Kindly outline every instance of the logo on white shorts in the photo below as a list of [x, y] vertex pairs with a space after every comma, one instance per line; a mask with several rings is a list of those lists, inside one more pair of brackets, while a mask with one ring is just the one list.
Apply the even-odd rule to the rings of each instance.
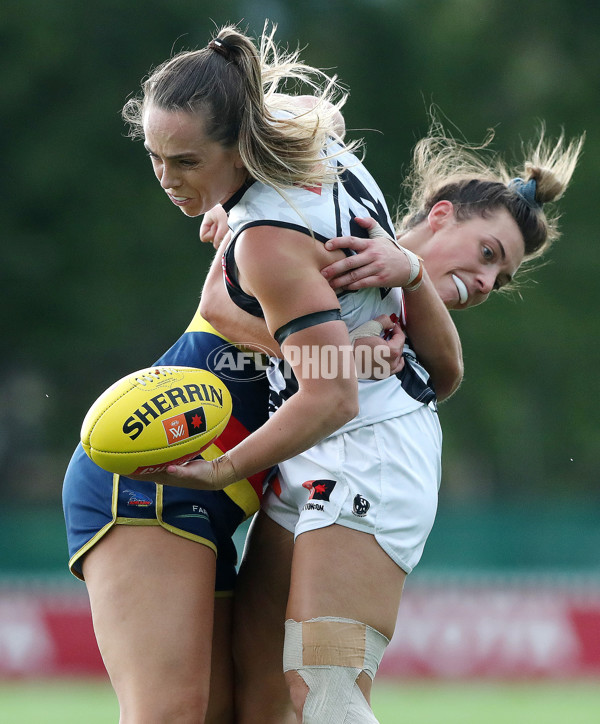
[[306, 481], [301, 485], [309, 491], [310, 491], [308, 502], [303, 506], [303, 510], [315, 510], [321, 512], [325, 510], [324, 504], [316, 501], [330, 501], [330, 496], [336, 484], [335, 480], [323, 479]]
[[358, 494], [354, 497], [353, 504], [353, 514], [358, 517], [366, 517], [367, 513], [370, 508], [370, 504], [367, 499]]
[[320, 479], [318, 480], [313, 480], [307, 481], [302, 484], [303, 487], [310, 491], [309, 500], [316, 500], [329, 501], [332, 492], [336, 484], [336, 480]]

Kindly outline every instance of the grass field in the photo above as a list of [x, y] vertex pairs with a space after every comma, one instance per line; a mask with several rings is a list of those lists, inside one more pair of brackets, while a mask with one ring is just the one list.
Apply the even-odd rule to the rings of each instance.
[[[600, 720], [600, 681], [553, 682], [519, 684], [497, 683], [438, 683], [422, 682], [378, 683], [373, 693], [373, 706], [381, 724], [531, 724], [538, 721], [544, 724], [598, 724]], [[118, 709], [110, 686], [102, 682], [60, 680], [40, 682], [0, 682], [0, 723], [7, 724], [115, 724], [118, 720]]]

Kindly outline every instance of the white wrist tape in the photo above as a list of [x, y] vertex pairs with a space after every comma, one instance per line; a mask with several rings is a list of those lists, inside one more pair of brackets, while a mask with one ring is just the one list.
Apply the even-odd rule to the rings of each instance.
[[361, 338], [374, 336], [379, 337], [383, 331], [383, 325], [376, 320], [369, 320], [358, 327], [349, 333], [350, 341], [352, 343]]
[[417, 255], [403, 246], [399, 246], [406, 256], [410, 265], [410, 272], [408, 280], [403, 286], [406, 288], [410, 288], [414, 289], [417, 287], [410, 287], [414, 283], [420, 284], [421, 279], [416, 280], [420, 274], [422, 279], [422, 272], [421, 267], [422, 261]]
[[387, 233], [380, 224], [376, 222], [374, 227], [368, 230], [369, 238], [375, 238], [379, 237], [386, 238], [393, 242], [393, 243], [397, 244], [396, 240]]
[[386, 238], [405, 254], [409, 262], [410, 268], [409, 278], [402, 287], [408, 291], [414, 291], [419, 288], [422, 282], [423, 272], [423, 260], [417, 255], [408, 249], [401, 245], [395, 237], [391, 236], [378, 224], [374, 228], [369, 230], [369, 237], [374, 238], [381, 237]]

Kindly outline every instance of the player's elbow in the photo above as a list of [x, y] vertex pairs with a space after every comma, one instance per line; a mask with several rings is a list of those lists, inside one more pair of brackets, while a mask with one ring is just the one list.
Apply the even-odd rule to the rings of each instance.
[[357, 416], [359, 412], [358, 402], [355, 404], [346, 400], [343, 405], [338, 408], [338, 428], [344, 425], [349, 422]]
[[354, 418], [359, 413], [358, 393], [355, 386], [344, 385], [338, 388], [334, 397], [328, 401], [329, 418], [334, 430], [338, 429]]
[[442, 373], [438, 373], [433, 380], [437, 398], [440, 403], [452, 396], [459, 388], [464, 376], [464, 366], [462, 357], [453, 360], [452, 363], [446, 365]]
[[211, 300], [211, 294], [203, 294], [201, 298], [199, 310], [201, 317], [213, 327], [220, 330], [225, 325], [228, 320], [218, 304]]

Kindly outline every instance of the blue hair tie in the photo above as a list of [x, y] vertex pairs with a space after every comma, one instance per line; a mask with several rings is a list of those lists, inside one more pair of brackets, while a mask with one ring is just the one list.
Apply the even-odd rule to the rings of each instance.
[[517, 177], [509, 182], [508, 187], [514, 190], [530, 207], [540, 209], [542, 208], [543, 204], [536, 199], [537, 183], [535, 177], [526, 182], [521, 178]]

